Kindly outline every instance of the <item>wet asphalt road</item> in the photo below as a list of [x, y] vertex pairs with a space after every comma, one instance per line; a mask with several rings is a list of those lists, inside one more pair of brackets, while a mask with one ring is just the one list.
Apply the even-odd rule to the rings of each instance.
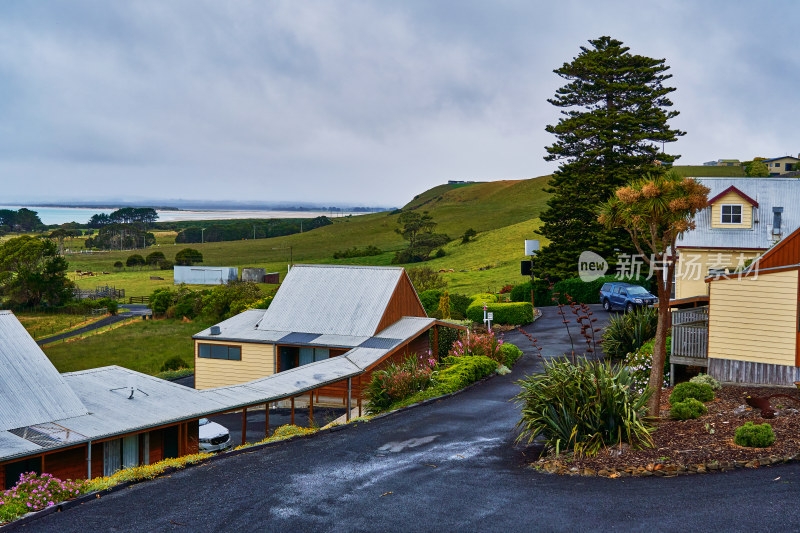
[[[800, 466], [796, 464], [726, 473], [670, 478], [633, 478], [613, 480], [598, 478], [572, 478], [541, 474], [525, 466], [533, 451], [514, 445], [514, 430], [519, 411], [510, 400], [518, 390], [515, 381], [540, 368], [540, 359], [529, 354], [520, 359], [512, 374], [494, 377], [455, 396], [430, 404], [344, 429], [237, 456], [225, 458], [113, 493], [62, 513], [56, 513], [23, 527], [22, 531], [372, 531], [574, 531], [614, 529], [637, 531], [754, 531], [795, 530], [800, 528], [800, 511], [796, 504], [800, 489]], [[547, 325], [557, 318], [546, 314], [537, 324], [546, 356], [555, 355], [567, 341]]]
[[128, 311], [122, 311], [116, 315], [107, 317], [86, 326], [64, 333], [43, 339], [38, 340], [37, 344], [41, 346], [93, 331], [102, 327], [119, 322], [138, 316], [150, 315], [151, 313], [147, 305], [135, 304], [129, 304], [125, 305], [121, 305], [119, 309], [128, 309]]

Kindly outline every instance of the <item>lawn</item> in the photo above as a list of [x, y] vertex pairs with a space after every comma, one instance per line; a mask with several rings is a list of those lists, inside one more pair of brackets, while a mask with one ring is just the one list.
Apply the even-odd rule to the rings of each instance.
[[192, 335], [211, 325], [200, 321], [186, 322], [165, 319], [144, 321], [137, 320], [107, 332], [82, 339], [47, 346], [43, 349], [50, 360], [60, 372], [66, 372], [111, 365], [117, 365], [148, 374], [157, 374], [166, 360], [174, 356], [178, 356], [185, 361], [188, 367], [193, 367], [193, 346]]
[[85, 326], [101, 319], [108, 315], [94, 317], [87, 317], [82, 315], [62, 314], [26, 313], [15, 313], [16, 317], [34, 339], [44, 338]]

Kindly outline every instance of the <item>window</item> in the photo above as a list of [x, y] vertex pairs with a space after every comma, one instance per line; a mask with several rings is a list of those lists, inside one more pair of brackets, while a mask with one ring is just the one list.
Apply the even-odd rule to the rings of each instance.
[[232, 346], [200, 343], [198, 346], [198, 357], [201, 358], [215, 359], [234, 360], [241, 360], [241, 346]]
[[721, 205], [721, 224], [742, 224], [742, 205]]

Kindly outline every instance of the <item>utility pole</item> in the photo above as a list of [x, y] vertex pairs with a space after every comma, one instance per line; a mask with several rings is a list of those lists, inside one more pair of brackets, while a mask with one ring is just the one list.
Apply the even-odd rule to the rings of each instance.
[[201, 228], [201, 244], [205, 243], [204, 242], [204, 232], [206, 228]]

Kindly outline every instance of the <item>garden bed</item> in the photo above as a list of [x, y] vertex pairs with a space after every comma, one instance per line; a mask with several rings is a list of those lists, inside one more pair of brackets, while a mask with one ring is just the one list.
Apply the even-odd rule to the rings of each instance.
[[[750, 468], [794, 460], [800, 457], [800, 404], [785, 398], [772, 398], [771, 405], [778, 412], [775, 418], [770, 420], [761, 419], [760, 410], [748, 407], [745, 402], [745, 396], [764, 396], [781, 393], [800, 399], [797, 389], [764, 387], [725, 386], [716, 392], [716, 399], [705, 404], [709, 412], [697, 419], [681, 421], [670, 419], [668, 398], [672, 388], [662, 390], [661, 418], [652, 434], [654, 447], [632, 450], [626, 445], [602, 450], [596, 457], [578, 458], [571, 456], [545, 456], [532, 465], [550, 473], [615, 477], [659, 475], [672, 475], [731, 469], [746, 467]], [[765, 448], [746, 448], [734, 444], [734, 430], [749, 421], [758, 424], [766, 422], [772, 426], [776, 439], [772, 446]]]

